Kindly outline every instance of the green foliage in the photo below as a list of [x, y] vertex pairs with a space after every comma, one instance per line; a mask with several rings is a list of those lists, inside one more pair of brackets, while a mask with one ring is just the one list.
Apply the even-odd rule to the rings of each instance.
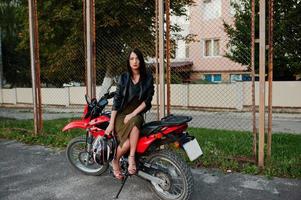
[[[301, 5], [299, 1], [295, 0], [280, 0], [275, 1], [274, 12], [274, 67], [274, 80], [294, 80], [294, 76], [301, 73], [301, 48], [299, 44], [301, 39], [301, 28], [299, 24], [301, 20]], [[251, 30], [250, 26], [251, 20], [251, 1], [247, 0], [239, 0], [231, 3], [235, 10], [234, 21], [234, 25], [224, 22], [224, 28], [230, 40], [228, 44], [229, 50], [226, 56], [232, 60], [241, 64], [250, 66], [251, 36]], [[255, 34], [255, 38], [259, 38], [259, 18], [258, 13], [259, 9], [258, 6], [260, 1], [256, 0], [256, 7]], [[255, 61], [256, 73], [258, 71], [259, 48], [256, 44], [255, 53]], [[268, 32], [268, 13], [267, 11], [266, 29]], [[266, 38], [268, 39], [268, 33]]]
[[17, 49], [18, 43], [20, 42], [22, 35], [22, 8], [21, 10], [22, 2], [18, 0], [11, 1], [9, 0], [2, 0], [0, 4], [0, 39], [1, 47], [0, 52], [0, 59], [2, 59], [4, 77], [5, 77], [7, 82], [11, 83], [16, 86], [26, 86], [30, 85], [30, 74], [29, 55], [29, 51]]
[[[97, 59], [96, 57], [97, 69], [97, 75], [101, 75], [101, 78], [97, 80], [98, 84], [102, 82], [102, 78], [106, 72], [110, 75], [118, 74], [125, 69], [125, 63], [128, 50], [137, 47], [141, 49], [146, 56], [154, 56], [155, 52], [155, 30], [154, 26], [155, 18], [155, 1], [133, 0], [122, 0], [118, 1], [104, 0], [95, 1]], [[62, 83], [71, 81], [84, 82], [85, 68], [84, 30], [82, 0], [67, 1], [53, 0], [47, 0], [45, 1], [38, 1], [39, 41], [40, 49], [41, 71], [41, 82], [55, 85], [59, 87]], [[16, 80], [12, 74], [19, 72], [25, 79], [20, 79], [20, 83], [30, 82], [30, 73], [29, 63], [29, 54], [28, 11], [27, 1], [15, 1], [20, 3], [14, 4], [12, 13], [10, 14], [16, 18], [10, 18], [11, 24], [19, 27], [13, 29], [19, 33], [15, 35], [9, 34], [11, 38], [15, 40], [14, 46], [3, 46], [6, 51], [14, 52], [17, 46], [18, 50], [15, 55], [9, 54], [7, 57], [11, 59], [22, 58], [16, 67], [19, 70], [11, 68], [11, 62], [4, 62], [5, 76], [9, 82], [14, 83]], [[192, 4], [193, 0], [177, 0], [171, 2], [172, 14], [177, 16], [184, 15], [185, 11], [185, 6]], [[27, 52], [27, 56], [22, 56], [21, 52]]]
[[247, 163], [242, 170], [242, 172], [246, 173], [247, 174], [257, 174], [259, 173], [259, 169], [255, 164], [251, 164]]
[[244, 65], [250, 65], [250, 56], [249, 51], [250, 53], [251, 35], [250, 23], [251, 15], [251, 4], [250, 6], [251, 1], [241, 0], [243, 1], [232, 1], [231, 4], [235, 11], [234, 20], [234, 25], [224, 22], [224, 28], [227, 34], [230, 39], [227, 45], [227, 46], [229, 50], [226, 54], [226, 58], [227, 57], [236, 62], [240, 63]]
[[171, 84], [181, 84], [182, 83], [182, 79], [180, 75], [177, 73], [172, 73], [171, 76]]

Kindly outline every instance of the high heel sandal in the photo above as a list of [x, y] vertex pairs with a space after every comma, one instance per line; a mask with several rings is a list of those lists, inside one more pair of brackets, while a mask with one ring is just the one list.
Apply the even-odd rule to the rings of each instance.
[[122, 173], [121, 172], [121, 171], [119, 166], [118, 169], [114, 168], [114, 164], [113, 163], [115, 161], [112, 161], [112, 164], [113, 177], [119, 180], [123, 180], [124, 177]]
[[132, 175], [136, 174], [137, 169], [136, 166], [135, 160], [135, 156], [129, 156], [128, 159], [128, 165], [129, 163], [128, 172], [131, 176]]

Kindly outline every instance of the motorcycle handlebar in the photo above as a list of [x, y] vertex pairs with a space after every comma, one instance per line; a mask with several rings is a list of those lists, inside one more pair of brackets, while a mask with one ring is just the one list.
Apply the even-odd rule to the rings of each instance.
[[115, 96], [115, 92], [112, 92], [108, 94], [108, 99], [110, 99], [114, 97]]
[[96, 98], [91, 99], [87, 96], [89, 95], [85, 95], [85, 99], [88, 105], [89, 110], [86, 114], [85, 118], [91, 115], [93, 116], [99, 114], [97, 113], [101, 113], [103, 109], [108, 103], [108, 101], [107, 100], [112, 98], [114, 97], [116, 93], [114, 92], [112, 92], [110, 93], [103, 94], [105, 95], [99, 99], [99, 101], [98, 102]]

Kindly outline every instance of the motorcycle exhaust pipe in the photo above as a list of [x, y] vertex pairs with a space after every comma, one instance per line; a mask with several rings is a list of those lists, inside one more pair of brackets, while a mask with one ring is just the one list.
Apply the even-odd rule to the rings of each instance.
[[164, 184], [164, 181], [161, 179], [157, 177], [151, 175], [142, 171], [138, 171], [138, 174], [136, 174], [140, 177], [150, 181], [150, 182], [158, 184]]

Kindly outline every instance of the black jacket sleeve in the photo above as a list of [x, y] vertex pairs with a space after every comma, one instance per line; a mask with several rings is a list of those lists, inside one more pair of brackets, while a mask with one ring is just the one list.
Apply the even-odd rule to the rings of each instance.
[[154, 93], [154, 83], [152, 74], [150, 73], [148, 76], [149, 81], [148, 79], [149, 84], [146, 84], [150, 87], [147, 89], [147, 93], [146, 98], [144, 101], [146, 105], [146, 109], [145, 107], [144, 112], [148, 111], [152, 106], [151, 104]]
[[113, 111], [117, 110], [116, 111], [120, 110], [120, 108], [122, 103], [123, 97], [124, 99], [123, 95], [124, 83], [122, 81], [122, 74], [119, 78], [116, 89], [115, 94], [113, 101], [112, 109]]

